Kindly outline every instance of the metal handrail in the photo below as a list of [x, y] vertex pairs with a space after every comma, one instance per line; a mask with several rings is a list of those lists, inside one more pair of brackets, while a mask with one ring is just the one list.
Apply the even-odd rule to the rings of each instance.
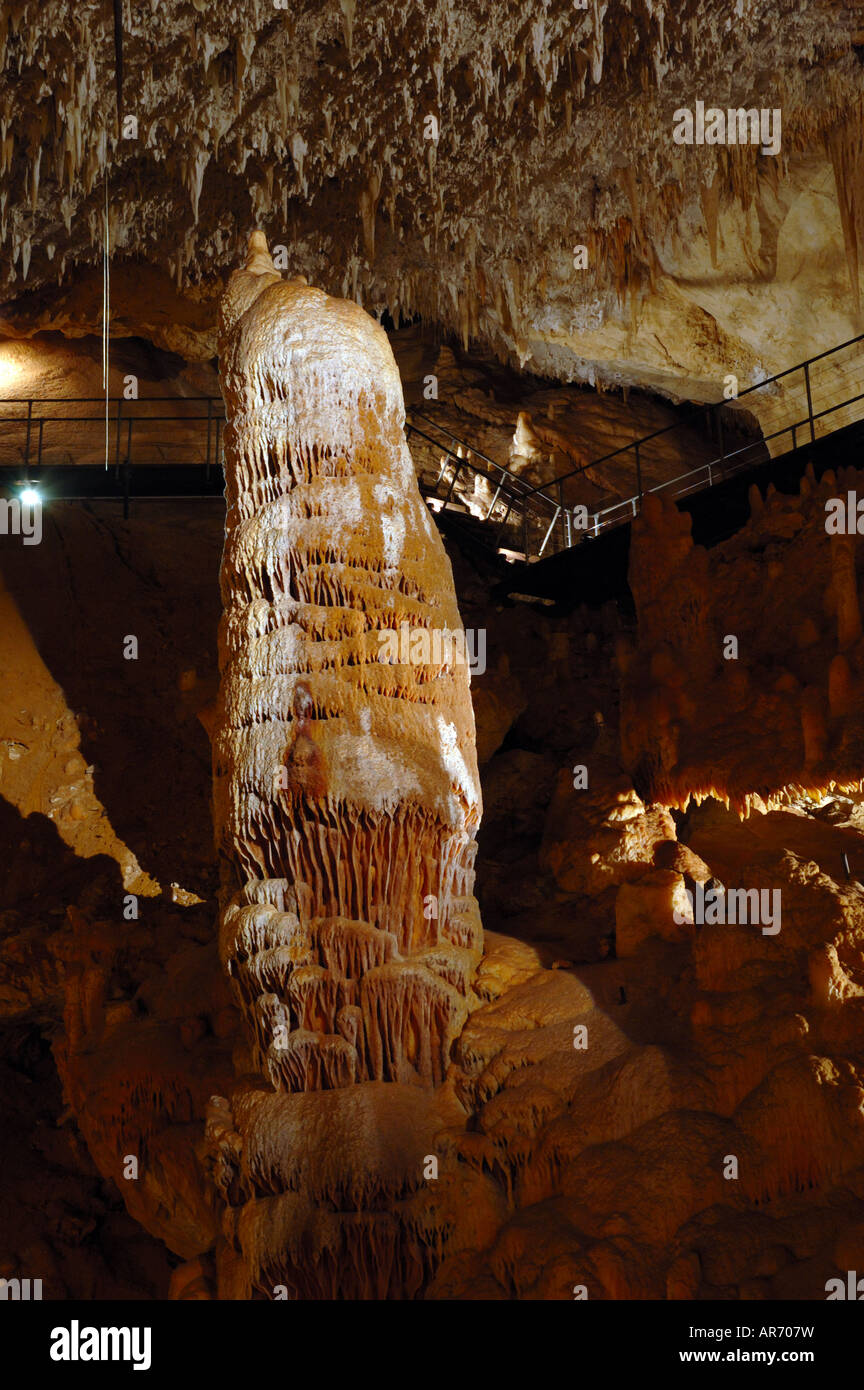
[[[795, 372], [808, 369], [813, 364], [860, 342], [864, 341], [864, 333], [798, 363], [739, 392], [735, 398], [736, 401], [766, 387]], [[603, 456], [560, 476], [554, 481], [563, 482], [624, 453], [628, 452], [689, 423], [692, 417], [688, 416], [629, 443]], [[726, 408], [733, 409], [732, 403], [725, 398], [715, 402], [706, 402], [694, 405], [692, 414], [718, 412]], [[539, 492], [539, 488], [531, 490]]]
[[[179, 396], [166, 394], [131, 398], [124, 396], [46, 397], [0, 397], [0, 425], [26, 426], [23, 466], [26, 470], [43, 469], [44, 426], [53, 424], [88, 425], [107, 425], [114, 436], [113, 465], [118, 477], [122, 468], [125, 477], [132, 464], [133, 426], [144, 427], [148, 434], [151, 426], [162, 423], [206, 425], [206, 450], [204, 461], [209, 476], [212, 460], [218, 463], [220, 456], [220, 434], [225, 422], [222, 396]], [[100, 405], [99, 415], [70, 412], [44, 414], [40, 408], [59, 404], [66, 406]], [[145, 407], [170, 401], [174, 408], [170, 414], [149, 412]], [[10, 414], [4, 406], [27, 406], [26, 414]], [[36, 436], [35, 461], [31, 459], [34, 432]], [[126, 434], [124, 454], [122, 439], [124, 427]], [[106, 456], [105, 467], [111, 466]]]
[[[416, 427], [412, 422], [406, 422], [406, 432], [415, 434], [429, 444], [436, 450], [445, 452], [451, 460], [460, 465], [466, 466], [473, 472], [486, 479], [491, 484], [495, 482], [494, 478], [483, 470], [473, 465], [468, 458], [459, 456], [449, 446], [442, 444]], [[501, 473], [508, 474], [508, 470], [497, 464], [493, 464]], [[517, 475], [509, 474], [510, 479], [515, 483], [519, 481]], [[491, 462], [495, 461], [485, 460], [485, 456], [477, 454], [480, 457], [484, 457], [484, 461]], [[521, 496], [517, 488], [514, 488], [514, 492]], [[471, 447], [464, 444], [466, 448]], [[460, 445], [462, 441], [457, 441]]]
[[[797, 430], [845, 407], [864, 400], [864, 393], [859, 393], [821, 411], [812, 413], [769, 434], [750, 441], [739, 449], [725, 454], [726, 463], [740, 455], [748, 454], [768, 442], [790, 432], [794, 435]], [[657, 493], [704, 472], [710, 472], [716, 460], [710, 460], [674, 478], [665, 480], [645, 490], [644, 494]], [[608, 522], [598, 527], [599, 518], [617, 510], [632, 509], [638, 494], [629, 497], [593, 514], [594, 522], [590, 529], [595, 536], [604, 528], [618, 523]], [[692, 487], [680, 489], [675, 496], [682, 496], [697, 489], [695, 483]], [[731, 476], [737, 469], [726, 469], [726, 477]], [[738, 467], [746, 466], [746, 461], [742, 460]]]
[[[499, 505], [506, 510], [495, 531], [496, 544], [507, 527], [521, 527], [524, 553], [528, 556], [528, 522], [538, 523], [544, 531], [539, 553], [542, 557], [559, 521], [564, 549], [575, 545], [588, 533], [572, 526], [571, 508], [564, 503], [563, 483], [624, 455], [634, 453], [636, 492], [595, 512], [589, 530], [594, 534], [635, 517], [645, 495], [676, 487], [675, 497], [716, 484], [718, 474], [725, 479], [745, 465], [745, 456], [790, 433], [793, 449], [798, 448], [798, 431], [809, 427], [810, 442], [816, 442], [816, 421], [864, 400], [864, 392], [846, 398], [819, 411], [814, 411], [810, 367], [864, 341], [864, 332], [746, 388], [733, 399], [699, 404], [675, 421], [534, 488], [520, 476], [455, 434], [452, 430], [416, 411], [406, 422], [406, 430], [445, 455], [454, 467], [442, 505], [449, 504], [462, 470], [484, 479], [494, 494], [484, 517], [489, 520]], [[60, 423], [105, 424], [107, 405], [117, 407], [106, 419], [116, 432], [115, 471], [118, 479], [122, 471], [126, 488], [133, 467], [153, 466], [132, 463], [133, 426], [163, 423], [206, 423], [206, 470], [209, 479], [212, 456], [218, 464], [225, 416], [222, 395], [190, 396], [158, 395], [129, 400], [123, 396], [57, 397], [7, 397], [0, 399], [0, 423], [26, 427], [24, 467], [29, 468], [34, 433], [37, 440], [36, 468], [42, 469], [44, 425]], [[723, 412], [745, 398], [803, 370], [807, 404], [806, 415], [729, 451], [723, 439]], [[644, 465], [641, 450], [652, 441], [691, 424], [695, 417], [718, 421], [717, 438], [723, 452], [675, 477], [643, 487]], [[58, 404], [67, 406], [99, 404], [99, 415], [41, 414], [40, 406]], [[171, 414], [147, 414], [146, 407], [169, 400], [174, 408]], [[448, 445], [424, 432], [414, 421], [418, 421], [452, 441]], [[9, 415], [4, 406], [27, 406], [26, 414]], [[125, 453], [120, 442], [123, 426], [126, 430]], [[557, 502], [546, 490], [551, 486], [558, 492]], [[179, 406], [189, 406], [193, 413], [177, 412]], [[465, 457], [455, 452], [451, 444], [463, 449]], [[475, 463], [480, 459], [493, 473]], [[443, 465], [435, 487], [444, 475]], [[194, 407], [207, 407], [198, 414]], [[706, 481], [688, 483], [698, 477]]]
[[[414, 410], [412, 418], [420, 420], [428, 426], [445, 434], [456, 444], [482, 460], [490, 466], [498, 470], [514, 484], [515, 490], [522, 491], [524, 495], [538, 495], [555, 506], [554, 500], [542, 491], [542, 487], [530, 487], [511, 469], [486, 455], [480, 450], [457, 435], [448, 428]], [[428, 439], [410, 420], [407, 424], [406, 428]], [[447, 447], [434, 440], [429, 440], [435, 447], [444, 449], [451, 452]], [[475, 469], [474, 471], [482, 473], [483, 470]], [[470, 465], [470, 460], [464, 459]]]
[[[144, 404], [153, 401], [171, 401], [177, 403], [188, 402], [193, 404], [217, 401], [222, 405], [223, 399], [222, 395], [182, 396], [167, 394], [142, 397], [107, 396], [109, 402], [120, 402], [132, 406]], [[74, 404], [83, 403], [105, 403], [106, 395], [83, 397], [55, 396], [22, 397], [4, 396], [0, 398], [0, 406], [11, 403], [24, 404], [34, 402]]]

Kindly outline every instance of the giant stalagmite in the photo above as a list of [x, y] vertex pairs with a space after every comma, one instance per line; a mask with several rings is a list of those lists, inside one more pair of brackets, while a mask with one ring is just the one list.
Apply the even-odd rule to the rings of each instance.
[[207, 1119], [209, 1169], [224, 1206], [217, 1261], [220, 1296], [364, 1297], [413, 1296], [429, 1284], [463, 1193], [425, 1185], [425, 1155], [438, 1152], [438, 1135], [464, 1124], [464, 1112], [447, 1080], [452, 1047], [477, 999], [471, 985], [482, 953], [482, 930], [472, 888], [481, 803], [465, 647], [449, 561], [420, 495], [405, 438], [401, 382], [385, 333], [359, 306], [277, 274], [262, 234], [254, 233], [245, 266], [231, 277], [220, 308], [220, 364], [225, 403], [226, 537], [222, 568], [221, 683], [214, 735], [214, 812], [223, 868], [220, 953], [243, 1011], [250, 1046], [234, 1057], [240, 1074], [229, 1098], [213, 1097]]
[[215, 817], [225, 867], [221, 951], [253, 1034], [259, 1068], [277, 1088], [294, 1091], [343, 1087], [367, 1080], [439, 1084], [472, 1001], [471, 982], [483, 941], [473, 889], [474, 836], [481, 812], [468, 668], [461, 656], [461, 627], [449, 561], [419, 493], [403, 431], [404, 409], [400, 378], [385, 332], [358, 306], [277, 274], [261, 232], [252, 234], [246, 264], [230, 278], [220, 309], [220, 364], [226, 408], [225, 459], [228, 510], [222, 571], [221, 688], [214, 745]]
[[232, 277], [221, 306], [221, 364], [226, 406], [225, 457], [228, 518], [222, 575], [221, 690], [215, 746], [215, 818], [234, 893], [222, 921], [222, 953], [237, 984], [270, 1078], [288, 1090], [343, 1086], [362, 1079], [440, 1081], [452, 1040], [463, 1022], [482, 938], [472, 888], [476, 829], [481, 809], [467, 665], [454, 632], [462, 632], [448, 559], [419, 494], [403, 432], [401, 384], [386, 335], [359, 307], [277, 274], [262, 236], [254, 233], [245, 266]]

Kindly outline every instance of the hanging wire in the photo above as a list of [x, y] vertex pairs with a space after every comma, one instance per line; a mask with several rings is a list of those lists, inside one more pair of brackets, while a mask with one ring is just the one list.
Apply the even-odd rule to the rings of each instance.
[[[103, 294], [102, 339], [103, 386], [105, 393], [105, 469], [108, 470], [109, 450], [109, 335], [110, 301], [109, 240], [109, 215], [107, 157], [104, 169], [103, 257]], [[107, 152], [107, 133], [106, 135], [106, 154]]]

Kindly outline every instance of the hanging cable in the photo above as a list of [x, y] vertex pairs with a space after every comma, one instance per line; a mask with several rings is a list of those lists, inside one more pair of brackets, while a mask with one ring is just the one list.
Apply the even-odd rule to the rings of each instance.
[[[105, 469], [108, 470], [109, 448], [109, 335], [110, 301], [109, 240], [109, 214], [107, 160], [104, 169], [103, 255], [103, 294], [102, 339], [103, 386], [105, 393]], [[106, 134], [106, 155], [107, 153], [107, 132]]]
[[[107, 472], [109, 453], [109, 331], [110, 311], [109, 220], [108, 179], [107, 171], [109, 142], [107, 128], [105, 134], [105, 153], [104, 186], [105, 199], [103, 233], [103, 385], [105, 392], [105, 468]], [[118, 141], [122, 138], [123, 88], [123, 0], [112, 0], [113, 24], [116, 113], [116, 137]], [[119, 423], [118, 419], [118, 454], [119, 458]]]

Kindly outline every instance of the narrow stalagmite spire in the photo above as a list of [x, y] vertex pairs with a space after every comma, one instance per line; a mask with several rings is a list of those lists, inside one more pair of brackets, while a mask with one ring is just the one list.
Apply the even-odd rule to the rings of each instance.
[[250, 234], [246, 259], [244, 267], [246, 271], [256, 275], [268, 274], [278, 274], [274, 263], [270, 254], [265, 233], [261, 229], [256, 229]]

